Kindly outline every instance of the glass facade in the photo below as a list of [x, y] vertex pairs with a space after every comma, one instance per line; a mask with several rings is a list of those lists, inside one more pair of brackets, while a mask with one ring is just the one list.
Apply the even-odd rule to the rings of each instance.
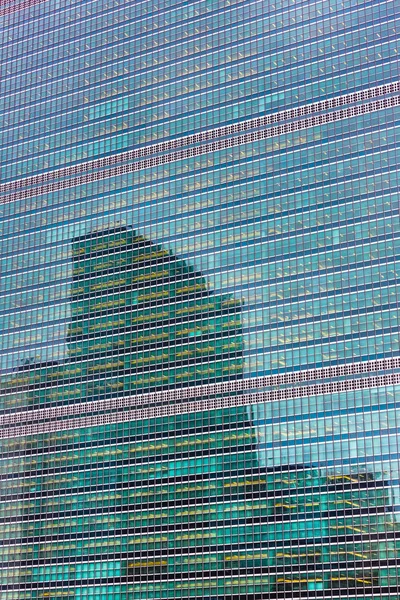
[[399, 175], [400, 95], [399, 60], [400, 4], [389, 0], [261, 1], [253, 0], [95, 0], [79, 1], [4, 0], [0, 5], [1, 100], [0, 173], [0, 597], [5, 600], [145, 600], [162, 599], [257, 600], [285, 598], [348, 598], [397, 600], [400, 593], [400, 529], [399, 524], [400, 392], [400, 248]]

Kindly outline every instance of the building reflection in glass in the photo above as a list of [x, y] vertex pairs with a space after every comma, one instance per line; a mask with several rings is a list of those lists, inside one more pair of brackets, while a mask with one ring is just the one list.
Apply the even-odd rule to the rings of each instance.
[[[398, 556], [388, 471], [359, 463], [349, 466], [356, 457], [354, 446], [329, 442], [328, 406], [323, 421], [316, 419], [308, 397], [288, 401], [220, 408], [2, 440], [2, 464], [0, 537], [4, 540], [3, 563], [8, 566], [0, 574], [0, 582], [42, 586], [62, 582], [70, 598], [89, 598], [88, 587], [96, 598], [111, 592], [114, 598], [151, 598], [222, 597], [226, 599], [277, 598], [327, 590], [339, 593], [350, 590], [360, 597], [393, 587], [393, 569], [380, 567]], [[72, 316], [67, 341], [69, 359], [57, 363], [24, 364], [7, 384], [7, 390], [17, 392], [30, 407], [65, 404], [130, 395], [146, 392], [243, 378], [242, 303], [230, 295], [217, 295], [208, 289], [206, 279], [185, 261], [127, 228], [92, 232], [73, 241], [73, 278], [70, 295]], [[45, 592], [34, 597], [58, 598], [59, 588]]]
[[4, 386], [8, 392], [29, 389], [29, 404], [36, 407], [45, 404], [78, 402], [158, 389], [226, 380], [243, 376], [243, 343], [241, 317], [241, 301], [234, 298], [232, 294], [216, 295], [208, 289], [206, 279], [191, 266], [168, 251], [126, 228], [119, 228], [91, 233], [73, 241], [73, 280], [70, 293], [72, 320], [67, 335], [68, 359], [60, 362], [24, 365]]

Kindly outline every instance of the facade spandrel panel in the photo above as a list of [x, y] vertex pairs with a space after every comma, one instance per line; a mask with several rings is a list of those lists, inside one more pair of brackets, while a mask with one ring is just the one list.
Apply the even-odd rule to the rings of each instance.
[[0, 596], [6, 600], [152, 600], [156, 598], [231, 600], [294, 598], [348, 598], [392, 600], [399, 595], [399, 406], [400, 372], [399, 289], [400, 224], [399, 209], [399, 5], [385, 0], [370, 2], [142, 1], [47, 2], [14, 0], [0, 5], [1, 84], [0, 189]]

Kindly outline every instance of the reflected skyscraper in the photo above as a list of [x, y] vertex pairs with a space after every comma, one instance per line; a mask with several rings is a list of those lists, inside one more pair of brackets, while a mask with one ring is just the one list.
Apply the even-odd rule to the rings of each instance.
[[2, 391], [3, 401], [6, 406], [46, 406], [50, 403], [60, 404], [130, 395], [138, 392], [228, 380], [243, 377], [243, 345], [241, 316], [242, 302], [231, 294], [216, 294], [209, 290], [206, 279], [184, 260], [180, 259], [124, 226], [86, 234], [72, 242], [72, 284], [69, 292], [71, 321], [67, 329], [67, 349], [65, 360], [35, 363], [34, 359], [26, 359], [14, 374], [5, 378]]
[[167, 599], [252, 600], [301, 598], [393, 600], [399, 596], [399, 410], [397, 400], [400, 383], [399, 272], [400, 235], [398, 130], [400, 120], [399, 43], [400, 7], [394, 2], [261, 2], [245, 0], [59, 2], [7, 0], [0, 5], [1, 96], [0, 179], [0, 451], [0, 597], [5, 600], [140, 600]]

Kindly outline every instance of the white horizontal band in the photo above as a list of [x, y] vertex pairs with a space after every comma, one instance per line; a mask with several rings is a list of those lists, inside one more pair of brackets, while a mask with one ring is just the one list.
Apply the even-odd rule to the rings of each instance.
[[[0, 431], [0, 439], [84, 427], [186, 413], [275, 401], [320, 394], [400, 384], [400, 373], [391, 373], [375, 375], [369, 373], [400, 368], [400, 357], [392, 358], [291, 373], [183, 388], [133, 396], [49, 408], [2, 415], [0, 423], [4, 426]], [[265, 387], [323, 379], [331, 379], [365, 373], [364, 377], [319, 383], [306, 386], [293, 387], [264, 391]], [[251, 393], [239, 394], [229, 397], [212, 397], [218, 394], [236, 393], [251, 390]], [[64, 419], [90, 412], [90, 416]], [[25, 425], [13, 426], [18, 423], [30, 423]], [[93, 412], [109, 413], [93, 415]], [[192, 398], [193, 402], [183, 402]], [[34, 421], [47, 421], [33, 424]]]
[[[370, 101], [374, 98], [400, 91], [400, 81], [399, 81], [318, 102], [230, 125], [121, 153], [107, 157], [5, 183], [0, 185], [0, 193], [13, 192], [2, 198], [0, 202], [5, 203], [47, 192], [64, 189], [93, 181], [96, 181], [158, 165], [165, 164], [185, 158], [236, 146], [319, 125], [383, 109], [392, 106], [400, 106], [400, 96], [393, 96]], [[113, 165], [173, 150], [185, 148], [168, 154], [160, 155], [133, 163], [113, 167]], [[307, 118], [256, 131], [250, 131], [271, 124], [298, 118], [306, 115]], [[323, 114], [318, 113], [365, 100], [370, 102], [351, 106]], [[194, 144], [213, 140], [219, 140], [197, 147], [188, 147]], [[220, 138], [248, 131], [245, 134], [225, 139]], [[22, 191], [21, 188], [35, 185], [41, 186]], [[64, 181], [63, 178], [78, 175]]]

